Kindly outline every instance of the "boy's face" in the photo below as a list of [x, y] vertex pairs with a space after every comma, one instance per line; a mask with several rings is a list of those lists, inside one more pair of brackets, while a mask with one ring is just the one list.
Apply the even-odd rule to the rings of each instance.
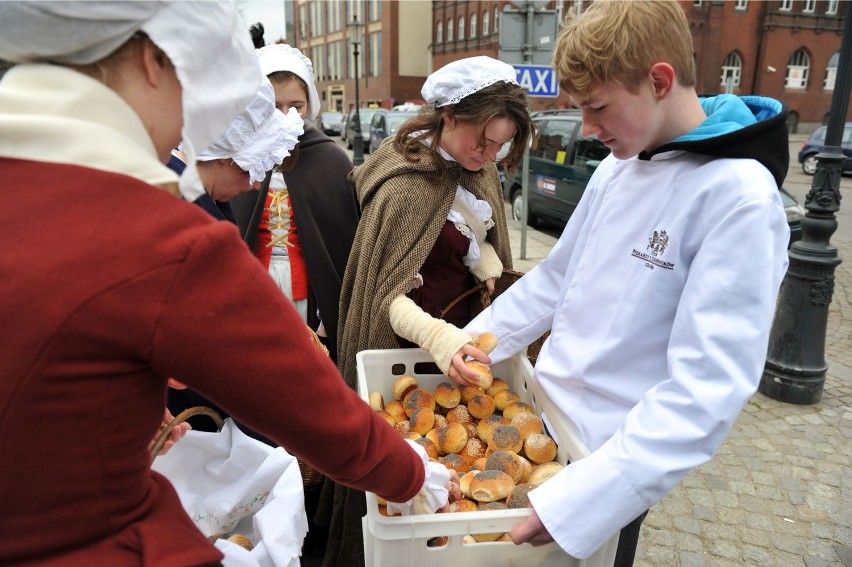
[[651, 84], [642, 82], [636, 92], [632, 92], [625, 87], [614, 83], [601, 83], [594, 85], [587, 98], [571, 97], [574, 104], [582, 110], [583, 135], [594, 135], [611, 150], [615, 157], [622, 159], [630, 158], [645, 150], [652, 150], [668, 140], [659, 140], [663, 120], [657, 98], [653, 95]]

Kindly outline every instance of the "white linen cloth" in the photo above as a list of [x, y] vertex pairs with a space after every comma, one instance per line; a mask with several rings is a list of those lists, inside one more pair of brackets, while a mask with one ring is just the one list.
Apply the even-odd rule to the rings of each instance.
[[539, 384], [574, 427], [592, 455], [572, 463], [530, 494], [531, 503], [549, 532], [566, 553], [586, 559], [621, 528], [659, 500], [694, 467], [707, 462], [722, 443], [741, 410], [756, 390], [763, 371], [777, 294], [787, 266], [788, 226], [774, 179], [762, 165], [748, 159], [721, 159], [681, 152], [665, 152], [647, 160], [606, 158], [596, 171], [553, 251], [465, 328], [469, 333], [493, 332], [500, 341], [490, 356], [495, 363], [507, 358], [552, 328], [534, 367]]
[[241, 546], [217, 539], [216, 545], [226, 556], [224, 565], [234, 567], [279, 567], [299, 565], [299, 556], [308, 525], [304, 509], [304, 489], [297, 460], [280, 447], [274, 448], [245, 435], [229, 417], [219, 433], [191, 431], [166, 454], [156, 458], [151, 468], [162, 474], [173, 484], [188, 515], [205, 535], [242, 533], [253, 542], [255, 548], [246, 554]]

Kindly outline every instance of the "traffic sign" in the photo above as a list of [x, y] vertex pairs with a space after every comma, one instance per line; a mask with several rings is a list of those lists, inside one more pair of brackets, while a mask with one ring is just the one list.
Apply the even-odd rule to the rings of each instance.
[[512, 65], [515, 68], [518, 82], [527, 92], [529, 96], [546, 97], [558, 97], [559, 93], [558, 82], [553, 68], [549, 66], [539, 65], [516, 65]]

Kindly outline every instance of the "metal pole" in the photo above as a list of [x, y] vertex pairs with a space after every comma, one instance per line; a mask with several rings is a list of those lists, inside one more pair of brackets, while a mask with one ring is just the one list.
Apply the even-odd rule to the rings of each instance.
[[[521, 217], [521, 234], [520, 259], [526, 259], [527, 230], [527, 219], [529, 207], [529, 181], [528, 179], [530, 146], [528, 145], [524, 153], [522, 162], [521, 181], [522, 206]], [[530, 65], [533, 61], [533, 38], [534, 28], [533, 28], [535, 8], [533, 3], [529, 1], [526, 4], [526, 23], [524, 44], [524, 62]]]
[[791, 246], [789, 268], [782, 286], [770, 339], [768, 355], [759, 391], [774, 399], [795, 404], [813, 404], [821, 399], [827, 368], [824, 353], [828, 311], [834, 288], [834, 269], [841, 262], [836, 247], [828, 242], [837, 227], [835, 212], [839, 211], [841, 167], [844, 157], [841, 151], [841, 137], [845, 121], [852, 82], [852, 16], [852, 10], [847, 7], [836, 82], [832, 100], [825, 144], [817, 157], [818, 165], [811, 189], [805, 200], [806, 215], [803, 221], [803, 238]]
[[357, 166], [363, 164], [364, 159], [363, 148], [363, 143], [361, 125], [359, 107], [360, 109], [359, 88], [359, 69], [358, 65], [359, 49], [359, 41], [353, 41], [354, 51], [355, 83], [355, 102], [356, 106], [354, 119], [355, 119], [353, 147], [353, 164]]

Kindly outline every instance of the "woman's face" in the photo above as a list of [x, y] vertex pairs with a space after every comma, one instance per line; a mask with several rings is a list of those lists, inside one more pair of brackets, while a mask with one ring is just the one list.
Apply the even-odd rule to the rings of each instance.
[[277, 109], [286, 114], [291, 107], [295, 108], [303, 120], [306, 119], [309, 110], [307, 93], [298, 79], [291, 77], [290, 78], [281, 80], [276, 80], [272, 82], [275, 95], [275, 104]]
[[509, 117], [500, 117], [492, 119], [484, 127], [484, 142], [480, 142], [483, 129], [482, 124], [462, 123], [457, 121], [455, 117], [449, 114], [443, 114], [444, 128], [441, 138], [441, 146], [448, 153], [463, 167], [470, 171], [479, 171], [487, 162], [496, 162], [497, 156], [504, 144], [512, 140], [517, 129], [516, 125]]
[[250, 184], [250, 174], [243, 170], [234, 162], [230, 159], [217, 159], [208, 161], [198, 161], [198, 170], [204, 187], [213, 199], [220, 202], [227, 202], [241, 193], [259, 188], [260, 183]]

